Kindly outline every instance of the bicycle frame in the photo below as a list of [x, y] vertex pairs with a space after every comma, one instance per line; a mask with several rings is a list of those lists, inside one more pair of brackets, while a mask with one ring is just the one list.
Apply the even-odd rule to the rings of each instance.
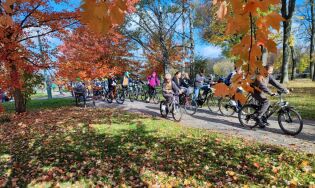
[[268, 119], [275, 113], [280, 111], [281, 110], [286, 107], [288, 107], [289, 103], [288, 102], [284, 100], [283, 95], [282, 93], [278, 92], [279, 94], [279, 100], [273, 104], [269, 106], [268, 111], [264, 114], [266, 115], [265, 118]]

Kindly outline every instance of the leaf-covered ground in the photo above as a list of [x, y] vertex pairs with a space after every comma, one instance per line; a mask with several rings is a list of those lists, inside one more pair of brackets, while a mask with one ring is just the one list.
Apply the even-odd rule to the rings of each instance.
[[189, 129], [168, 121], [111, 109], [83, 109], [71, 107], [63, 108], [28, 113], [20, 117], [12, 117], [11, 122], [0, 124], [0, 187], [27, 187], [69, 187], [112, 186], [149, 187], [155, 185], [163, 187], [234, 187], [238, 186], [243, 187], [274, 185], [278, 187], [293, 186], [308, 186], [315, 183], [315, 156], [302, 154], [273, 146], [254, 144], [248, 141], [198, 129]]

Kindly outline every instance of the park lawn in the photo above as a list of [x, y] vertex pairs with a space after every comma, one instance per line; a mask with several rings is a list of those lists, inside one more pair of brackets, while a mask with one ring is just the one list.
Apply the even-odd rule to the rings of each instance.
[[[54, 99], [50, 99], [36, 100], [31, 100], [27, 102], [27, 110], [30, 111], [45, 109], [50, 108], [57, 108], [69, 106], [73, 106], [74, 104], [74, 99], [72, 98], [56, 98]], [[2, 104], [6, 112], [14, 112], [15, 109], [14, 102], [7, 102]]]
[[287, 98], [285, 98], [289, 103], [292, 106], [300, 113], [303, 119], [315, 120], [315, 94], [299, 93], [292, 93], [289, 95], [285, 97]]
[[47, 93], [42, 93], [38, 92], [36, 93], [32, 95], [31, 94], [31, 99], [37, 99], [41, 98], [48, 97]]
[[260, 144], [221, 134], [198, 129], [186, 128], [167, 120], [127, 112], [116, 109], [103, 109], [67, 107], [30, 112], [20, 117], [14, 116], [11, 122], [0, 124], [0, 186], [15, 187], [79, 187], [108, 186], [149, 187], [154, 185], [164, 187], [204, 187], [219, 186], [235, 187], [239, 185], [243, 187], [265, 187], [273, 185], [277, 187], [285, 187], [289, 185], [293, 187], [306, 187], [315, 183], [315, 155], [301, 153], [273, 146]]

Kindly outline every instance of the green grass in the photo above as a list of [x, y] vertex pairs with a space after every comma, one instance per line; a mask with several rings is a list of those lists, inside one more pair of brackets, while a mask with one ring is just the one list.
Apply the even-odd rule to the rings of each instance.
[[47, 97], [48, 96], [47, 93], [37, 93], [33, 95], [31, 95], [31, 99], [35, 99]]
[[314, 94], [310, 94], [304, 93], [305, 94], [297, 93], [293, 93], [289, 95], [284, 98], [289, 102], [291, 106], [295, 107], [296, 109], [301, 115], [303, 119], [315, 120], [315, 96]]
[[[70, 98], [55, 98], [57, 99], [52, 99], [36, 100], [32, 100], [28, 101], [27, 106], [27, 110], [30, 111], [45, 109], [50, 108], [57, 108], [74, 105], [74, 99]], [[13, 112], [15, 108], [14, 103], [15, 102], [7, 102], [2, 104], [6, 112]]]
[[111, 109], [84, 109], [74, 107], [70, 108], [62, 108], [26, 114], [22, 119], [15, 119], [11, 122], [0, 125], [0, 187], [4, 185], [8, 187], [70, 187], [93, 187], [97, 186], [122, 187], [149, 187], [155, 185], [165, 187], [208, 187], [212, 186], [223, 187], [255, 187], [280, 187], [295, 186], [305, 187], [315, 183], [315, 159], [314, 155], [300, 153], [273, 146], [259, 144], [233, 137], [198, 129], [185, 128], [173, 122]]

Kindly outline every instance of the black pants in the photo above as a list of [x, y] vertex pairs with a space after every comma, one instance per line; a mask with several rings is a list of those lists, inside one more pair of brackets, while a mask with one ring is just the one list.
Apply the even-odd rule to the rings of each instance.
[[252, 95], [254, 99], [257, 99], [255, 100], [259, 101], [260, 105], [261, 105], [259, 110], [258, 113], [258, 118], [260, 118], [266, 113], [268, 109], [270, 104], [267, 98], [263, 93], [258, 91], [254, 91], [253, 95]]
[[152, 97], [153, 96], [155, 91], [155, 87], [153, 87], [149, 85], [149, 96]]

